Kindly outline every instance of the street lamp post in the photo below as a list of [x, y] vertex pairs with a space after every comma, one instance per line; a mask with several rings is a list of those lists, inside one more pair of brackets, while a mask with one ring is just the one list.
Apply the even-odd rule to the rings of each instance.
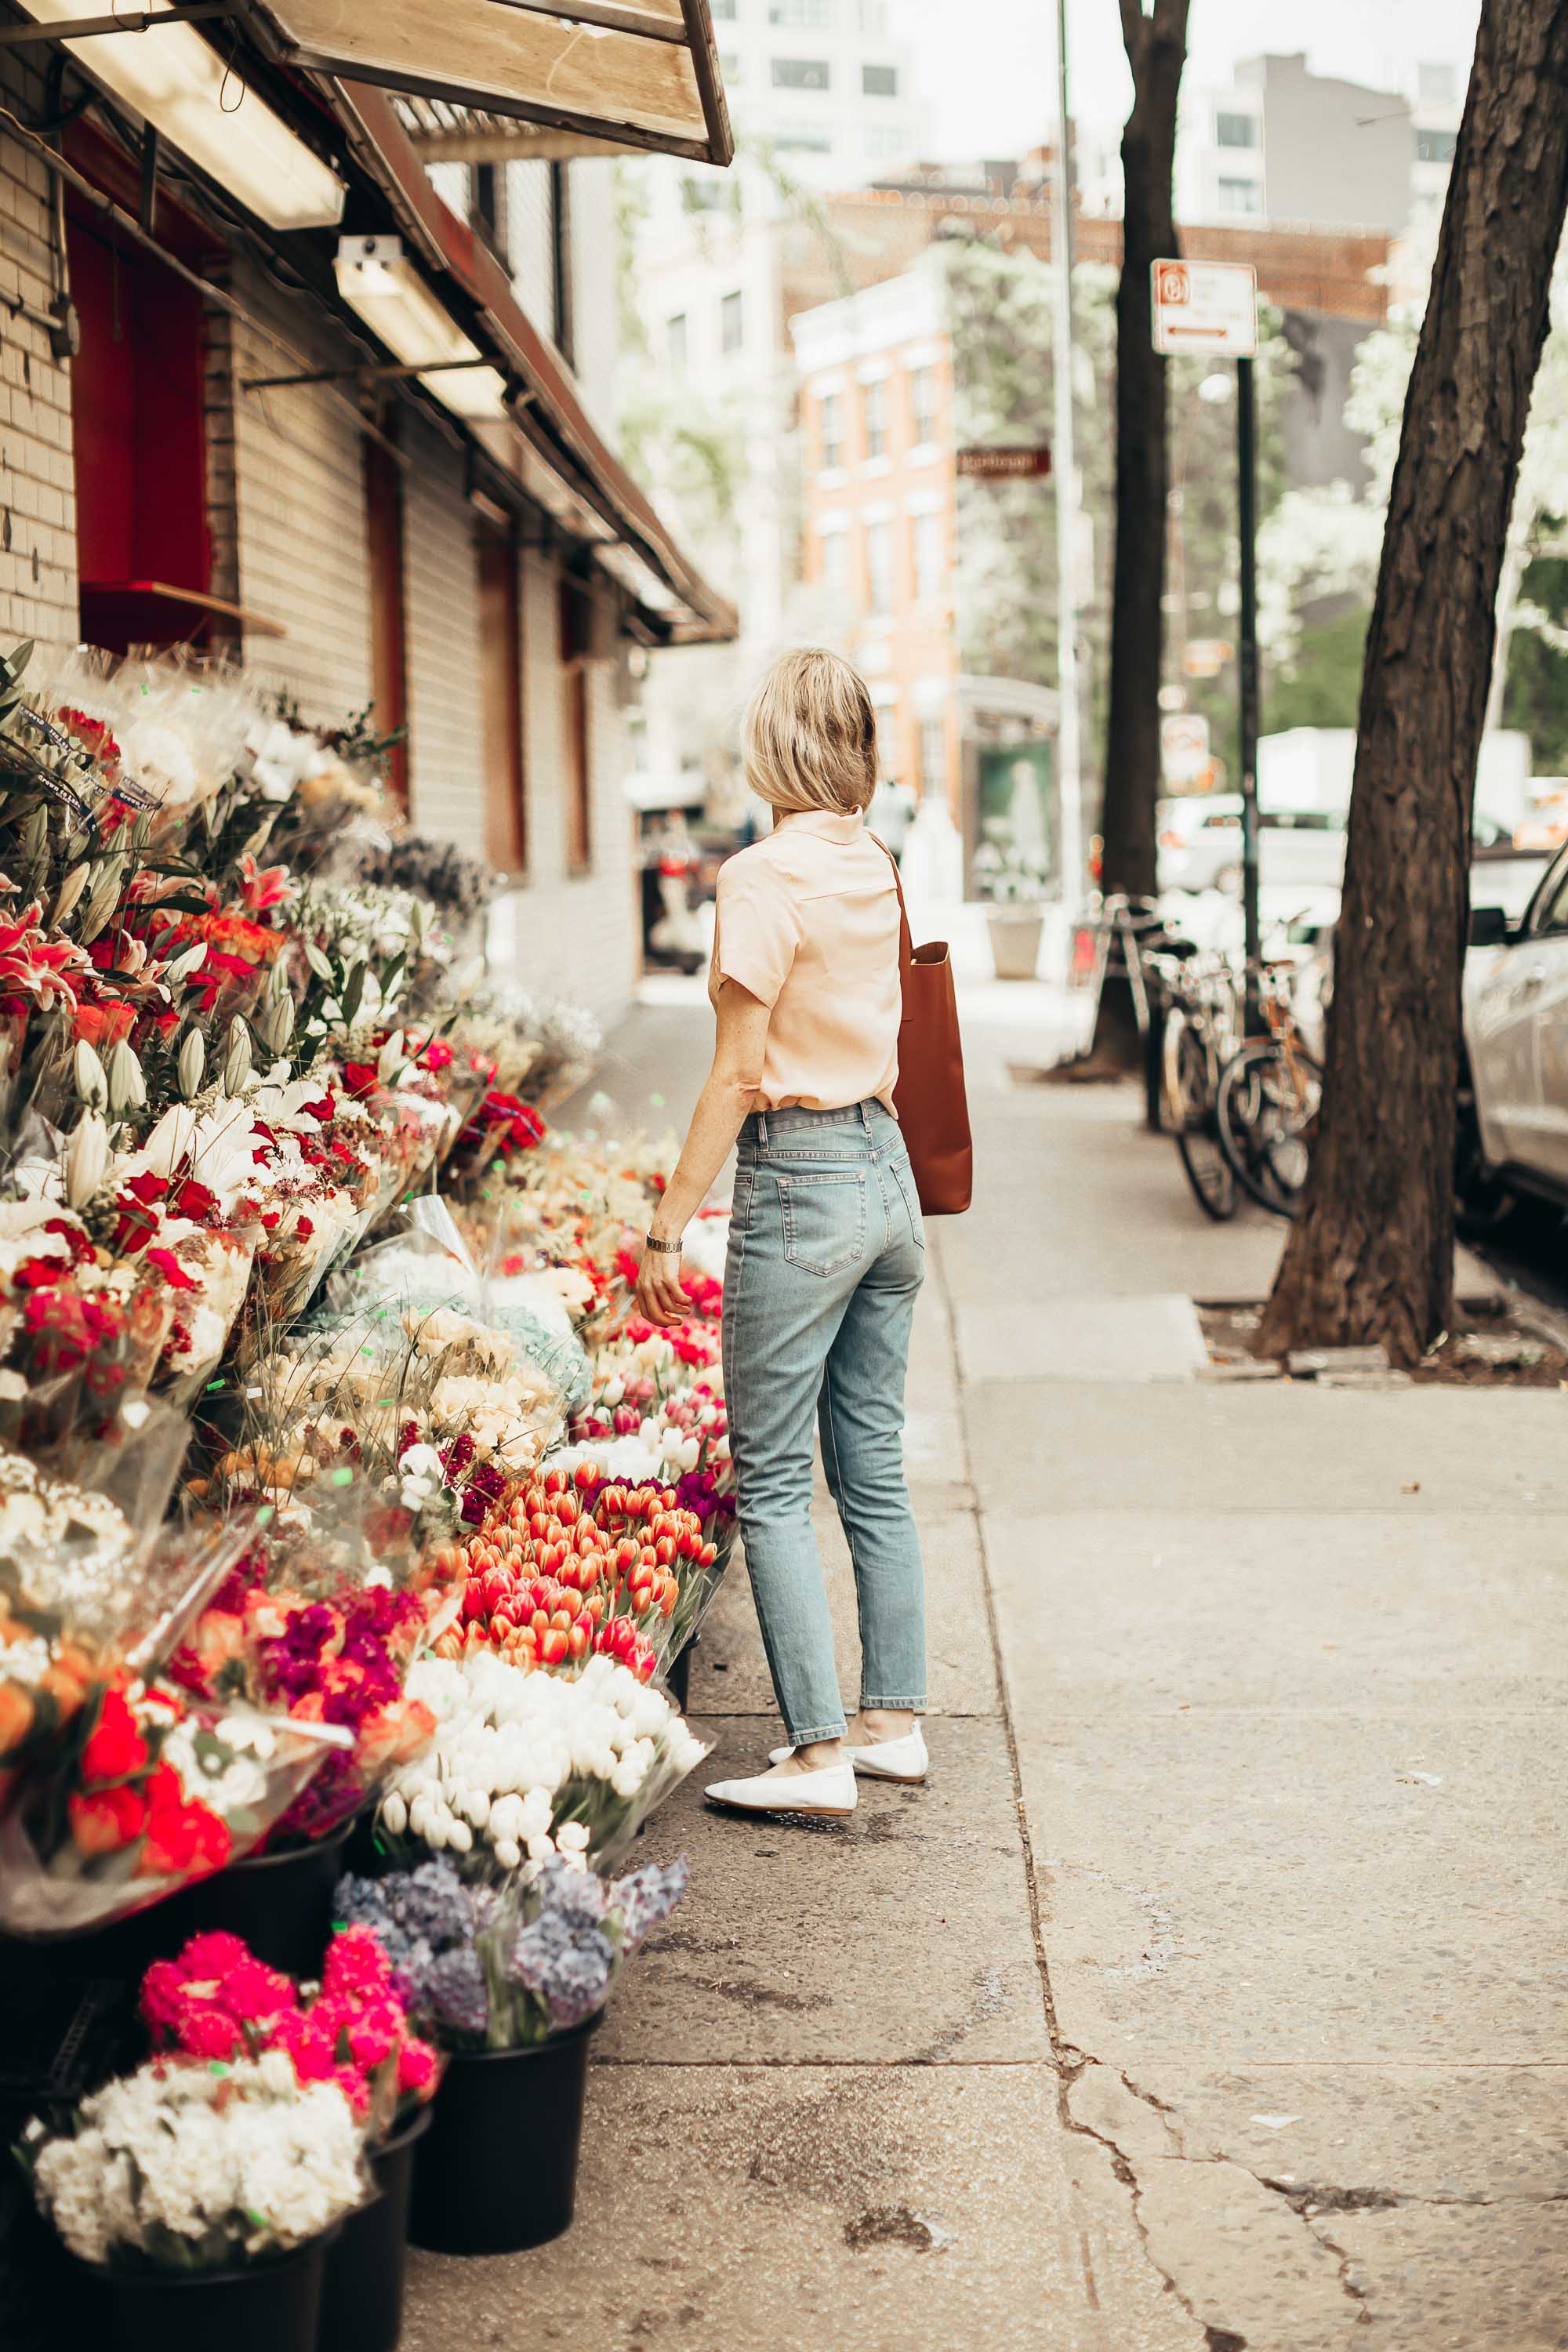
[[1057, 0], [1057, 127], [1052, 220], [1054, 451], [1058, 604], [1058, 698], [1057, 748], [1061, 870], [1064, 908], [1070, 923], [1082, 891], [1085, 875], [1077, 599], [1078, 481], [1073, 415], [1072, 180], [1066, 0]]

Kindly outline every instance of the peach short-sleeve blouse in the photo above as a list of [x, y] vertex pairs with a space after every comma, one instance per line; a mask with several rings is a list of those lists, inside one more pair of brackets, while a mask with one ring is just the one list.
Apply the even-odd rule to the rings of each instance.
[[721, 980], [731, 978], [772, 1009], [758, 1107], [837, 1108], [876, 1097], [892, 1108], [901, 1006], [899, 906], [892, 865], [861, 816], [813, 810], [781, 814], [771, 834], [726, 860], [718, 877], [716, 936], [709, 992], [716, 1004]]

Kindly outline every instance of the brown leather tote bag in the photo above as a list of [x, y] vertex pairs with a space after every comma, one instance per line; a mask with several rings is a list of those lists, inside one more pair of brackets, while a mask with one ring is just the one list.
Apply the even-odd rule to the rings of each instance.
[[914, 947], [897, 861], [889, 852], [900, 904], [902, 1007], [895, 1105], [910, 1156], [921, 1209], [928, 1215], [962, 1213], [972, 1204], [973, 1154], [954, 982], [946, 941]]

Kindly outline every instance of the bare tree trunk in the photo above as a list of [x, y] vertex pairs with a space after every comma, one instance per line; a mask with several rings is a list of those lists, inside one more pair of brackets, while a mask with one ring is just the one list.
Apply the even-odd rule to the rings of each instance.
[[[1134, 100], [1121, 142], [1124, 181], [1123, 256], [1117, 300], [1116, 435], [1116, 507], [1105, 783], [1102, 819], [1104, 890], [1150, 897], [1155, 888], [1156, 809], [1161, 780], [1160, 709], [1169, 462], [1165, 362], [1152, 349], [1150, 264], [1178, 253], [1173, 192], [1177, 101], [1184, 58], [1188, 0], [1153, 0], [1152, 13], [1145, 16], [1141, 0], [1121, 0], [1123, 38], [1133, 77]], [[1104, 992], [1094, 1043], [1094, 1058], [1131, 1069], [1138, 1065], [1139, 1046], [1130, 987], [1112, 982]]]
[[1568, 204], [1568, 0], [1485, 0], [1425, 320], [1409, 386], [1365, 658], [1322, 1113], [1302, 1215], [1292, 1231], [1258, 1344], [1271, 1354], [1294, 1345], [1384, 1343], [1395, 1363], [1411, 1364], [1451, 1321], [1454, 1228], [1453, 1165], [1472, 793], [1492, 657], [1497, 593], [1531, 389], [1546, 331], [1551, 277]]

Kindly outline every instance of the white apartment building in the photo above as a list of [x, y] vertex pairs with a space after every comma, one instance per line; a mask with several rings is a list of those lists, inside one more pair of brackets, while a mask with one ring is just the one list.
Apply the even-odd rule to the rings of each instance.
[[916, 89], [912, 47], [893, 35], [889, 0], [710, 0], [730, 113], [741, 143], [766, 142], [793, 174], [821, 184], [854, 185], [920, 155], [927, 138], [928, 112]]
[[1240, 59], [1228, 84], [1184, 94], [1177, 154], [1177, 218], [1195, 226], [1238, 222], [1384, 230], [1404, 236], [1442, 204], [1462, 109], [1463, 72], [1451, 59], [1415, 62], [1389, 76], [1390, 86], [1379, 88], [1312, 73], [1301, 53]]

